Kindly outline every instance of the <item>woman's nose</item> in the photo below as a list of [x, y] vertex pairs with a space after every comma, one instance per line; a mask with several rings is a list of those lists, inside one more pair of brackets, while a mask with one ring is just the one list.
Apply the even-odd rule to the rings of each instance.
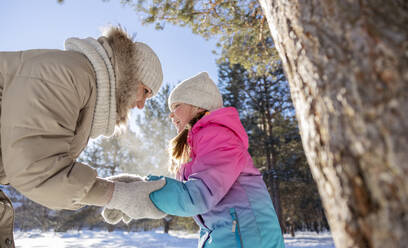
[[174, 117], [174, 113], [172, 111], [171, 113], [170, 111], [169, 118], [173, 118]]
[[145, 104], [146, 99], [144, 99], [142, 100], [137, 102], [137, 108], [139, 109], [143, 109], [143, 108]]

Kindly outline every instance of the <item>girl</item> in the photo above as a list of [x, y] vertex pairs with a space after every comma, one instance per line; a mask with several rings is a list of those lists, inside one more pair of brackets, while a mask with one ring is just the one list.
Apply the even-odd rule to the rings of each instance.
[[[160, 189], [149, 194], [151, 200], [156, 207], [164, 213], [180, 216], [193, 216], [200, 228], [200, 238], [198, 247], [214, 248], [227, 247], [254, 247], [258, 248], [271, 247], [284, 247], [284, 242], [278, 220], [269, 195], [260, 173], [254, 166], [248, 151], [248, 137], [240, 121], [238, 113], [235, 108], [229, 107], [223, 108], [222, 96], [214, 83], [209, 77], [207, 73], [203, 72], [180, 83], [171, 93], [168, 101], [171, 112], [170, 117], [177, 130], [178, 134], [171, 142], [171, 153], [173, 161], [170, 169], [177, 174], [177, 180], [166, 177], [164, 186]], [[157, 180], [163, 177], [149, 176], [148, 180]]]

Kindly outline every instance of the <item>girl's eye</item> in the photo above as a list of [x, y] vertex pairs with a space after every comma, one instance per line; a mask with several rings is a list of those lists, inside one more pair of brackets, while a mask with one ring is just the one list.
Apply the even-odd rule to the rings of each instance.
[[144, 89], [144, 93], [147, 94], [149, 93], [149, 90], [148, 89]]

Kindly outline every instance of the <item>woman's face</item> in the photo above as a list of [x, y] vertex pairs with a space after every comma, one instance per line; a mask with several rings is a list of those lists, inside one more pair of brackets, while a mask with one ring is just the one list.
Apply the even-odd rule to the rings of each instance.
[[144, 105], [145, 105], [146, 99], [151, 98], [153, 94], [151, 89], [142, 83], [140, 83], [137, 89], [133, 102], [131, 103], [131, 107], [132, 109], [136, 107], [139, 109], [143, 109]]
[[172, 108], [173, 109], [169, 116], [171, 119], [173, 124], [176, 128], [178, 133], [182, 132], [186, 126], [190, 121], [198, 112], [197, 113], [198, 108], [193, 106], [193, 105], [182, 103], [173, 103]]

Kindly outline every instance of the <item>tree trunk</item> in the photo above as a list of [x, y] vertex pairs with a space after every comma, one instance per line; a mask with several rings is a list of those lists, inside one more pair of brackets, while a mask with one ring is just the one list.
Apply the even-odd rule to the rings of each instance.
[[164, 228], [164, 233], [168, 234], [170, 227], [170, 220], [169, 220], [165, 218], [162, 219]]
[[264, 150], [266, 159], [267, 171], [267, 183], [271, 193], [271, 199], [273, 203], [275, 211], [277, 215], [278, 219], [282, 232], [286, 232], [285, 226], [282, 215], [282, 211], [280, 198], [279, 183], [276, 173], [277, 170], [275, 160], [274, 149], [271, 140], [273, 136], [272, 127], [272, 116], [270, 113], [270, 105], [269, 107], [270, 97], [268, 90], [269, 85], [266, 84], [266, 79], [262, 79], [262, 88], [261, 92], [263, 98], [259, 107], [259, 112], [261, 113], [262, 127], [262, 131], [267, 134], [264, 138]]
[[162, 218], [164, 229], [164, 233], [168, 233], [170, 229], [170, 224], [173, 219], [174, 218], [170, 215], [165, 216], [163, 219]]
[[281, 203], [280, 196], [279, 179], [277, 175], [276, 152], [274, 145], [272, 141], [273, 137], [273, 125], [272, 121], [273, 117], [271, 111], [270, 101], [271, 95], [268, 91], [267, 79], [265, 77], [263, 81], [264, 97], [265, 95], [264, 103], [266, 104], [264, 114], [266, 121], [266, 130], [265, 130], [268, 135], [267, 140], [267, 145], [268, 151], [267, 156], [271, 158], [269, 160], [268, 171], [271, 172], [271, 171], [274, 173], [269, 173], [269, 177], [271, 178], [272, 186], [273, 197], [273, 201], [280, 225], [282, 233], [286, 233], [286, 229], [285, 222], [283, 219]]
[[336, 247], [405, 247], [408, 242], [408, 130], [408, 2], [404, 0], [315, 1], [260, 0], [288, 79], [301, 133], [304, 148], [313, 176], [317, 183], [324, 204]]
[[278, 219], [282, 232], [286, 232], [285, 231], [284, 221], [282, 219], [282, 215], [280, 199], [279, 187], [279, 183], [276, 176], [276, 166], [274, 160], [273, 153], [273, 149], [270, 140], [272, 136], [268, 127], [267, 117], [271, 117], [265, 114], [266, 112], [262, 106], [262, 127], [263, 131], [267, 134], [264, 141], [264, 147], [266, 159], [267, 169], [267, 180], [269, 186], [270, 184], [271, 199], [273, 203], [275, 211], [277, 215]]

